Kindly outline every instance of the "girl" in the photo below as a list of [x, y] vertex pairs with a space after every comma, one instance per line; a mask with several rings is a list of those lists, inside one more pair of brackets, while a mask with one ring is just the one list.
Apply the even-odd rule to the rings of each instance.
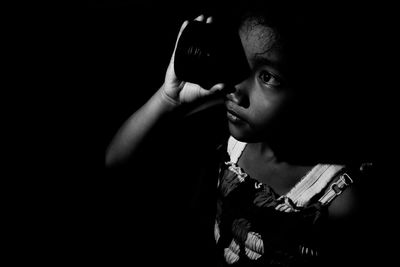
[[[219, 161], [217, 189], [217, 206], [214, 229], [217, 259], [222, 265], [249, 266], [257, 265], [268, 266], [307, 266], [316, 265], [329, 258], [329, 251], [335, 253], [330, 237], [325, 234], [332, 230], [328, 223], [350, 215], [354, 206], [354, 196], [351, 185], [359, 174], [359, 167], [346, 166], [343, 162], [315, 162], [319, 155], [310, 157], [311, 153], [295, 143], [305, 136], [300, 133], [308, 127], [303, 118], [309, 115], [307, 107], [314, 106], [320, 83], [325, 78], [315, 65], [323, 51], [316, 46], [317, 39], [298, 12], [288, 14], [270, 6], [255, 6], [238, 16], [238, 33], [250, 71], [246, 79], [235, 85], [220, 83], [206, 89], [196, 84], [177, 79], [174, 68], [174, 52], [167, 70], [164, 83], [148, 102], [130, 117], [115, 136], [107, 152], [106, 163], [110, 166], [116, 165], [135, 155], [144, 141], [162, 122], [179, 113], [175, 111], [204, 99], [223, 96], [230, 137], [219, 149], [221, 156]], [[201, 15], [194, 20], [204, 23], [213, 23], [213, 18]], [[180, 30], [177, 41], [187, 25], [185, 20]], [[319, 148], [320, 143], [314, 143], [313, 147]], [[307, 80], [315, 77], [313, 84]], [[330, 262], [323, 262], [325, 267]]]

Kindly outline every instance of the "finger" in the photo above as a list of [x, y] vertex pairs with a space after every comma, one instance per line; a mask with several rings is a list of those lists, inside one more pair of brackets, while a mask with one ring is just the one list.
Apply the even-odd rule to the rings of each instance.
[[201, 96], [201, 97], [213, 95], [223, 90], [225, 86], [225, 84], [221, 83], [215, 85], [209, 89], [205, 89], [201, 87], [200, 86], [199, 92], [199, 96]]
[[182, 33], [188, 24], [190, 22], [186, 20], [186, 21], [182, 22], [184, 23], [182, 24], [176, 40], [172, 56], [170, 62], [170, 64], [174, 64], [175, 53], [179, 40], [180, 37]]
[[203, 21], [204, 19], [204, 15], [202, 14], [195, 18], [196, 21]]
[[220, 91], [224, 90], [224, 89], [226, 85], [224, 83], [220, 83], [218, 84], [217, 84], [211, 87], [208, 91], [212, 94], [213, 94]]
[[186, 27], [188, 25], [189, 21], [185, 20], [182, 24], [178, 34], [178, 36], [177, 38], [178, 40], [181, 35], [183, 31]]
[[212, 23], [213, 22], [213, 18], [211, 16], [206, 19], [206, 23]]
[[191, 102], [202, 97], [204, 95], [204, 91], [207, 91], [199, 85], [194, 83], [186, 82], [185, 82], [183, 87], [181, 91], [180, 97], [183, 101], [184, 102]]
[[210, 91], [205, 89], [199, 85], [194, 83], [186, 82], [182, 90], [184, 93], [184, 95], [182, 97], [186, 99], [196, 99], [201, 98], [207, 96], [211, 94]]
[[204, 90], [200, 85], [193, 83], [189, 82], [185, 82], [185, 83], [182, 89], [184, 91], [198, 91], [202, 89]]

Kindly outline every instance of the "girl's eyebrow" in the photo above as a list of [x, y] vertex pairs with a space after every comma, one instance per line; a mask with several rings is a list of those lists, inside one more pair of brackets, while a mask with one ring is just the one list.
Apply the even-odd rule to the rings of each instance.
[[266, 65], [274, 68], [278, 70], [281, 68], [279, 62], [271, 60], [271, 59], [265, 57], [260, 54], [256, 54], [254, 58], [255, 59], [254, 62], [255, 63], [258, 65]]
[[274, 61], [259, 54], [254, 56], [253, 65], [256, 66], [267, 66], [273, 70], [274, 74], [275, 74], [282, 77], [282, 71], [283, 67], [282, 66], [279, 62], [275, 61]]

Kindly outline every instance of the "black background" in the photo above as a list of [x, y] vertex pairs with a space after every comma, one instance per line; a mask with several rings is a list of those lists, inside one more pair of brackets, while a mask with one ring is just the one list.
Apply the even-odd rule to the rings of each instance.
[[[131, 264], [164, 265], [185, 263], [189, 266], [207, 264], [210, 259], [209, 217], [214, 213], [212, 198], [200, 198], [210, 186], [199, 178], [203, 173], [190, 173], [194, 164], [209, 160], [193, 153], [189, 147], [145, 156], [140, 170], [110, 171], [104, 167], [105, 150], [112, 137], [123, 122], [161, 86], [181, 22], [203, 13], [207, 14], [226, 5], [234, 5], [234, 1], [109, 1], [84, 1], [78, 5], [61, 1], [56, 3], [16, 2], [13, 8], [6, 8], [5, 39], [6, 69], [3, 75], [10, 80], [3, 91], [12, 94], [14, 102], [4, 115], [11, 118], [12, 124], [2, 131], [9, 135], [2, 142], [10, 151], [3, 153], [12, 164], [4, 163], [10, 170], [4, 179], [14, 183], [5, 204], [12, 211], [6, 219], [13, 225], [6, 229], [12, 237], [8, 247], [16, 252], [15, 260], [45, 263], [105, 262], [109, 265]], [[350, 99], [363, 99], [344, 109], [357, 121], [356, 127], [344, 129], [351, 131], [358, 155], [376, 160], [378, 167], [373, 178], [364, 182], [364, 205], [360, 216], [348, 231], [334, 237], [338, 242], [348, 236], [352, 240], [348, 254], [354, 253], [353, 262], [389, 263], [396, 253], [397, 244], [393, 245], [386, 240], [397, 240], [397, 172], [393, 171], [397, 166], [397, 97], [398, 84], [396, 80], [398, 60], [394, 57], [396, 49], [397, 25], [394, 21], [396, 9], [380, 1], [352, 4], [333, 1], [330, 5], [345, 9], [350, 8], [349, 16], [361, 25], [364, 33], [369, 33], [365, 47], [361, 45], [359, 51], [369, 51], [357, 73], [365, 74], [360, 91], [353, 93]], [[195, 133], [200, 138], [195, 148], [210, 148], [202, 141], [204, 137], [213, 138], [213, 130], [219, 125], [206, 121], [198, 125], [195, 119], [191, 131], [182, 132], [180, 138]], [[175, 153], [186, 155], [184, 162], [168, 162], [169, 156]]]

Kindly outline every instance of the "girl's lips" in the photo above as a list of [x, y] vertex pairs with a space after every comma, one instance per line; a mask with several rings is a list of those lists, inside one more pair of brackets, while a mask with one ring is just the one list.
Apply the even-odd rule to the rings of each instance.
[[244, 122], [246, 121], [231, 108], [230, 108], [228, 104], [227, 107], [227, 114], [228, 120], [234, 123]]
[[241, 116], [239, 112], [235, 111], [237, 110], [236, 106], [238, 106], [233, 102], [229, 100], [226, 100], [225, 102], [225, 106], [227, 110], [228, 114], [229, 114], [243, 121], [245, 121], [245, 119]]
[[228, 109], [227, 114], [227, 116], [228, 120], [234, 123], [243, 122], [243, 120], [235, 114], [233, 113], [231, 113]]

